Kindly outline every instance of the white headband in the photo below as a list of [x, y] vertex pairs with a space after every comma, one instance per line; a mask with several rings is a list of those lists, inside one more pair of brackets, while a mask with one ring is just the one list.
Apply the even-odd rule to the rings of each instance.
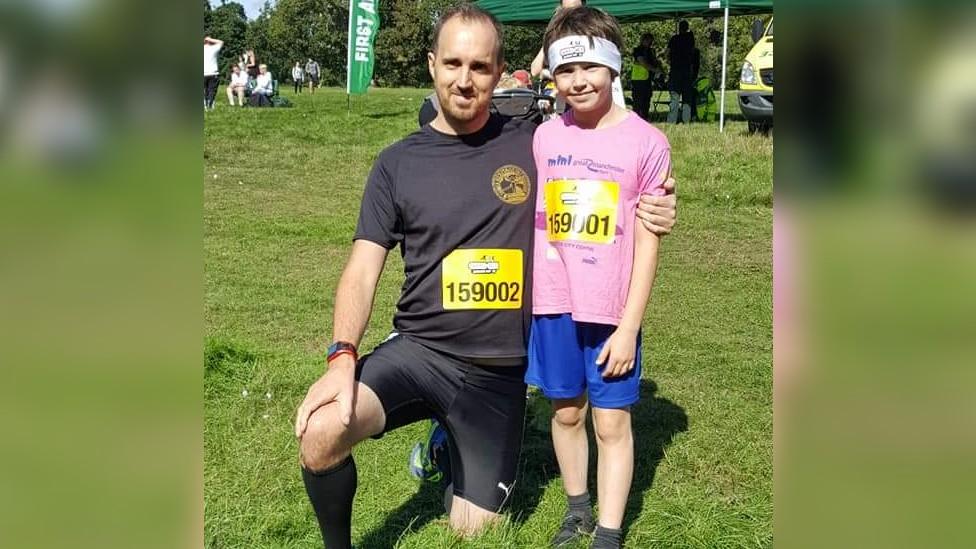
[[571, 63], [584, 62], [604, 65], [619, 74], [621, 70], [621, 55], [616, 45], [612, 42], [603, 38], [574, 35], [563, 37], [552, 43], [547, 51], [550, 70], [554, 72], [559, 66]]

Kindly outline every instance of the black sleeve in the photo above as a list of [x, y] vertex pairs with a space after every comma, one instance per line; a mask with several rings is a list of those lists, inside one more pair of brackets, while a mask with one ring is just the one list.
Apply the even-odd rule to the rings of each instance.
[[380, 155], [373, 167], [367, 180], [361, 205], [360, 213], [354, 240], [364, 239], [380, 245], [390, 250], [403, 239], [402, 221], [395, 203], [394, 187], [384, 155]]

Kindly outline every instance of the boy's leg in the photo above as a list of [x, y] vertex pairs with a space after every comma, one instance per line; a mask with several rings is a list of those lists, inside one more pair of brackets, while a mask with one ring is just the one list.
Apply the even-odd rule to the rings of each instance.
[[585, 396], [581, 396], [574, 399], [561, 399], [552, 401], [554, 411], [551, 426], [553, 445], [566, 493], [570, 497], [584, 494], [587, 490], [588, 444], [585, 423], [587, 408], [587, 401]]
[[620, 529], [632, 481], [634, 459], [630, 409], [607, 409], [593, 407], [593, 417], [598, 449], [597, 481], [599, 512], [598, 524], [602, 527], [612, 529]]
[[572, 399], [553, 400], [552, 436], [554, 449], [567, 498], [567, 510], [560, 528], [552, 540], [552, 545], [556, 547], [571, 543], [583, 534], [587, 534], [593, 531], [594, 525], [590, 498], [587, 487], [588, 457], [588, 442], [585, 424], [587, 408], [587, 401], [585, 395]]
[[552, 540], [552, 545], [557, 546], [573, 542], [582, 534], [593, 530], [593, 518], [587, 486], [588, 446], [585, 424], [587, 401], [585, 394], [585, 355], [579, 338], [578, 327], [569, 314], [533, 316], [529, 343], [529, 368], [525, 380], [538, 387], [553, 402], [553, 417], [551, 423], [553, 444], [567, 496], [568, 511], [563, 518], [562, 524]]
[[641, 336], [639, 332], [635, 342], [635, 367], [624, 375], [613, 377], [602, 377], [603, 369], [596, 366], [595, 362], [608, 338], [616, 329], [612, 326], [597, 324], [585, 324], [580, 330], [584, 344], [587, 368], [586, 375], [589, 401], [592, 409], [598, 449], [597, 485], [599, 516], [593, 548], [620, 547], [620, 529], [633, 475], [633, 435], [631, 431], [630, 406], [639, 401], [642, 366]]

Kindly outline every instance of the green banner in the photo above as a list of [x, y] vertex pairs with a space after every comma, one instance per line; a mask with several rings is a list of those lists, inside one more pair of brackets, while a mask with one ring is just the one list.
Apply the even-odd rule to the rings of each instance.
[[379, 17], [377, 12], [378, 2], [373, 0], [350, 0], [349, 7], [349, 22], [347, 64], [347, 94], [362, 94], [366, 92], [373, 75], [374, 57], [374, 41], [379, 28]]

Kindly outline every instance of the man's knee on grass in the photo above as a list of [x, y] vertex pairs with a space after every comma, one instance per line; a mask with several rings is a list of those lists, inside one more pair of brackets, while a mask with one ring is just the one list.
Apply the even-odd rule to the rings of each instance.
[[451, 528], [457, 533], [463, 536], [473, 536], [478, 534], [487, 527], [498, 522], [501, 517], [501, 515], [478, 506], [466, 500], [455, 495], [451, 506], [451, 510], [449, 519]]

